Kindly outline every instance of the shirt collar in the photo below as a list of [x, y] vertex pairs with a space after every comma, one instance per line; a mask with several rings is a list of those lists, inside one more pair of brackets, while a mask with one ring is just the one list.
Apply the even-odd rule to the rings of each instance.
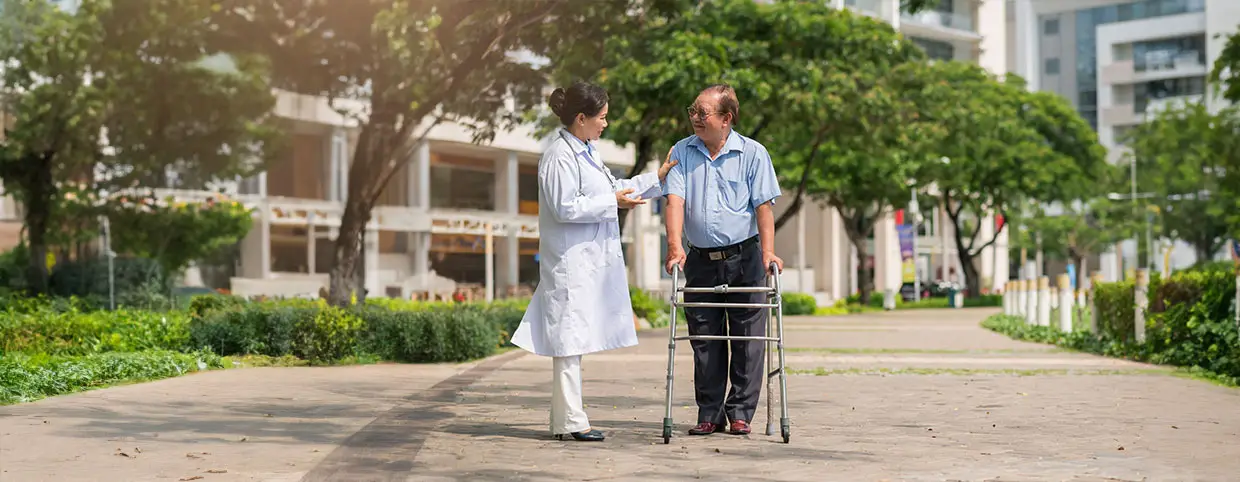
[[[737, 152], [742, 152], [744, 148], [744, 139], [732, 129], [729, 134], [721, 151], [720, 154], [736, 151]], [[690, 145], [696, 146], [709, 156], [709, 152], [700, 137], [694, 136], [690, 143]]]
[[592, 153], [593, 147], [590, 143], [583, 141], [564, 128], [560, 128], [560, 131], [572, 151], [577, 154], [584, 154], [588, 155]]

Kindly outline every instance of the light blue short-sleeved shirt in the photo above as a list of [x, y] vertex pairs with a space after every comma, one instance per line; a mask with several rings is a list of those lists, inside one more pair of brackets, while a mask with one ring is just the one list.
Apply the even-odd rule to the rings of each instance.
[[673, 147], [672, 158], [679, 161], [666, 177], [664, 191], [665, 195], [677, 195], [685, 200], [684, 232], [685, 240], [692, 246], [702, 248], [716, 248], [739, 243], [758, 234], [756, 207], [764, 203], [772, 202], [782, 194], [768, 151], [758, 142], [732, 131], [717, 158], [711, 161], [708, 149], [696, 135], [681, 140]]

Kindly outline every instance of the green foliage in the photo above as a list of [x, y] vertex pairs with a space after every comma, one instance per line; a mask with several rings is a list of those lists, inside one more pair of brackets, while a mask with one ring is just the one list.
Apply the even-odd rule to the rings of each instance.
[[[160, 199], [149, 193], [114, 195], [101, 199], [85, 191], [63, 206], [66, 216], [79, 219], [92, 219], [106, 215], [110, 221], [114, 250], [123, 255], [157, 260], [165, 273], [179, 273], [195, 261], [207, 258], [241, 241], [252, 226], [252, 210], [235, 201], [218, 196], [201, 203], [178, 202], [171, 198]], [[97, 230], [87, 230], [90, 237], [101, 235]]]
[[1151, 280], [1145, 344], [1136, 344], [1133, 337], [1134, 298], [1132, 283], [1107, 283], [1096, 286], [1099, 334], [1095, 336], [1088, 331], [1088, 324], [1083, 321], [1075, 325], [1076, 331], [1065, 335], [1053, 327], [1030, 326], [1020, 317], [998, 315], [983, 321], [983, 326], [1019, 339], [1048, 343], [1083, 351], [1187, 368], [1194, 373], [1204, 374], [1214, 380], [1233, 385], [1240, 384], [1240, 334], [1234, 321], [1235, 275], [1226, 271], [1181, 271], [1166, 280]]
[[11, 308], [0, 314], [0, 353], [41, 353], [55, 355], [81, 355], [110, 352], [135, 352], [151, 350], [166, 350], [181, 351], [189, 346], [188, 320], [183, 314], [127, 310], [123, 309], [114, 312], [100, 311], [85, 313], [72, 309], [58, 311], [48, 304], [40, 307], [20, 306]]
[[1240, 31], [1229, 35], [1212, 68], [1209, 78], [1211, 82], [1216, 84], [1220, 87], [1222, 97], [1234, 103], [1240, 103]]
[[0, 358], [0, 404], [8, 404], [28, 402], [52, 396], [105, 387], [117, 383], [161, 379], [206, 369], [224, 367], [219, 357], [209, 353], [182, 353], [167, 351], [146, 351], [137, 353], [99, 353], [78, 357], [14, 354], [7, 354]]
[[666, 327], [670, 320], [670, 304], [664, 300], [653, 296], [648, 292], [636, 287], [629, 287], [631, 305], [636, 316], [647, 320], [650, 324], [652, 328], [659, 328]]
[[[274, 97], [266, 84], [262, 65], [244, 57], [223, 55], [206, 42], [216, 28], [208, 19], [219, 6], [210, 1], [84, 0], [71, 12], [49, 2], [8, 2], [0, 13], [0, 61], [5, 64], [0, 90], [0, 110], [11, 116], [0, 149], [0, 173], [5, 189], [24, 205], [24, 222], [30, 253], [27, 281], [35, 293], [46, 293], [48, 277], [45, 261], [49, 246], [67, 246], [89, 238], [94, 220], [62, 205], [76, 193], [121, 192], [141, 184], [200, 190], [209, 182], [249, 173], [275, 154]], [[232, 64], [227, 68], [216, 68], [208, 58]], [[169, 170], [177, 173], [172, 186], [164, 181]], [[163, 227], [140, 225], [146, 232]], [[89, 176], [101, 167], [105, 172]]]
[[812, 295], [803, 293], [785, 293], [782, 295], [783, 303], [783, 314], [792, 316], [801, 315], [813, 315], [817, 309], [817, 303], [815, 299]]
[[416, 311], [392, 311], [372, 309], [363, 310], [359, 315], [366, 320], [366, 329], [360, 336], [359, 347], [363, 352], [372, 353], [386, 360], [421, 363], [434, 362], [458, 362], [485, 357], [493, 353], [497, 345], [499, 325], [486, 318], [482, 311], [465, 307], [455, 307], [451, 309]]
[[[138, 308], [167, 307], [158, 298], [170, 293], [172, 283], [168, 274], [157, 261], [145, 258], [118, 258], [113, 261], [113, 283], [119, 306], [128, 306]], [[52, 273], [50, 284], [50, 291], [55, 297], [83, 297], [96, 300], [102, 306], [107, 306], [109, 293], [109, 280], [108, 259], [95, 258], [78, 261], [68, 261], [57, 264]]]
[[[1131, 238], [1141, 225], [1135, 217], [1130, 203], [1113, 201], [1100, 196], [1091, 199], [1060, 204], [1061, 212], [1057, 215], [1047, 215], [1042, 207], [1035, 206], [1007, 220], [1008, 224], [1015, 227], [1011, 232], [1012, 247], [1033, 250], [1042, 249], [1049, 257], [1072, 261], [1078, 268], [1078, 286], [1084, 286], [1089, 272], [1084, 266], [1087, 258], [1122, 240]], [[1105, 188], [1107, 184], [1104, 177], [1100, 185]]]
[[1240, 235], [1240, 188], [1229, 182], [1239, 180], [1233, 171], [1240, 169], [1240, 119], [1240, 107], [1227, 107], [1213, 114], [1202, 100], [1191, 103], [1173, 103], [1159, 110], [1155, 118], [1134, 127], [1126, 140], [1132, 149], [1130, 160], [1136, 164], [1138, 191], [1151, 193], [1152, 197], [1132, 202], [1133, 210], [1143, 215], [1148, 208], [1157, 213], [1157, 224], [1163, 236], [1184, 241], [1194, 246], [1198, 259], [1211, 259], [1225, 244], [1229, 235]]

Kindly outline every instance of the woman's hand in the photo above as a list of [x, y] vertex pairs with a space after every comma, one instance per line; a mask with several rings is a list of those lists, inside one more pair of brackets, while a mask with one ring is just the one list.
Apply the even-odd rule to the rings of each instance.
[[646, 203], [646, 201], [639, 198], [629, 198], [627, 195], [632, 193], [635, 190], [631, 188], [618, 191], [615, 194], [618, 207], [622, 209], [629, 209]]
[[658, 176], [660, 183], [664, 182], [667, 175], [674, 166], [678, 164], [678, 160], [672, 160], [671, 155], [674, 149], [674, 145], [668, 152], [665, 161], [661, 166], [658, 171]]

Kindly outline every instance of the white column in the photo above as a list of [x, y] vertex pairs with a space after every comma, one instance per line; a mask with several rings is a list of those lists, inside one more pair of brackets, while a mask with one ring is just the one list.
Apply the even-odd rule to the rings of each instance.
[[816, 207], [820, 219], [818, 235], [821, 242], [814, 244], [817, 250], [815, 275], [817, 279], [816, 286], [819, 291], [825, 291], [832, 300], [844, 298], [851, 292], [848, 285], [855, 277], [855, 270], [849, 271], [854, 265], [856, 256], [851, 253], [853, 247], [846, 234], [841, 217], [834, 207], [820, 208]]
[[882, 9], [883, 18], [889, 22], [896, 31], [900, 31], [901, 15], [901, 0], [886, 0]]
[[260, 220], [258, 228], [260, 248], [259, 262], [260, 264], [258, 272], [260, 280], [270, 278], [272, 265], [271, 252], [271, 232], [270, 209], [267, 199], [267, 173], [264, 171], [258, 175], [259, 193], [262, 200], [260, 207]]
[[307, 215], [307, 274], [313, 274], [316, 272], [317, 250], [317, 236], [314, 211], [310, 211]]
[[[516, 152], [508, 152], [506, 156], [496, 160], [495, 192], [497, 196], [495, 210], [500, 213], [513, 218], [518, 214], [519, 192], [519, 160]], [[515, 287], [519, 282], [519, 246], [518, 229], [514, 226], [505, 232], [496, 233], [501, 235], [495, 261], [498, 265], [497, 293], [504, 293], [510, 287]]]
[[1010, 229], [1004, 219], [1004, 223], [994, 245], [993, 255], [994, 261], [994, 284], [995, 290], [1003, 286], [1010, 276], [1009, 261], [1009, 235]]
[[363, 245], [363, 261], [365, 268], [365, 275], [364, 286], [369, 292], [368, 297], [381, 297], [385, 296], [379, 277], [379, 229], [367, 227], [366, 230], [365, 239]]
[[484, 255], [485, 255], [484, 265], [485, 267], [485, 301], [490, 302], [494, 300], [495, 286], [494, 246], [494, 238], [492, 225], [488, 223], [486, 226]]
[[[981, 250], [978, 257], [979, 271], [980, 280], [978, 284], [979, 290], [990, 288], [993, 284], [995, 279], [994, 252], [995, 247], [992, 243], [992, 245]], [[980, 223], [980, 228], [977, 241], [978, 245], [985, 243], [991, 240], [995, 234], [995, 230], [993, 214], [986, 212], [976, 221]], [[980, 296], [982, 293], [971, 293], [971, 296]]]
[[[1031, 0], [1015, 0], [1016, 58], [1016, 72], [1027, 80], [1029, 90], [1038, 90], [1039, 80], [1037, 35], [1038, 19]], [[1000, 9], [1005, 2], [982, 2], [986, 4], [999, 4]], [[1005, 21], [999, 25], [1006, 25]]]
[[[978, 65], [992, 73], [1001, 75], [1008, 72], [1007, 25], [1007, 1], [995, 1], [965, 2], [957, 1], [956, 5], [976, 5], [977, 15], [976, 29], [981, 37], [978, 47], [977, 60]], [[1023, 23], [1036, 25], [1036, 19], [1031, 8], [1022, 17], [1018, 6], [1016, 21], [1017, 25]], [[966, 10], [960, 14], [967, 15], [971, 13]], [[1024, 1], [1028, 4], [1028, 0], [1016, 0], [1019, 2]]]
[[902, 283], [901, 256], [900, 258], [899, 242], [893, 213], [887, 213], [876, 224], [874, 230], [875, 282], [876, 293], [885, 297], [884, 307], [888, 309], [894, 309], [895, 296], [899, 296], [899, 290]]
[[1041, 326], [1051, 326], [1051, 322], [1050, 318], [1052, 305], [1051, 304], [1051, 291], [1049, 283], [1049, 278], [1045, 276], [1040, 276], [1037, 281], [1038, 285], [1038, 324]]
[[941, 254], [939, 267], [942, 279], [949, 282], [953, 280], [951, 273], [951, 269], [953, 265], [954, 256], [951, 247], [954, 245], [948, 235], [954, 232], [954, 227], [943, 203], [941, 202], [937, 212], [938, 234]]
[[[423, 210], [430, 210], [430, 151], [428, 143], [424, 142], [417, 147], [412, 165], [409, 170], [411, 195], [410, 199], [413, 205]], [[429, 250], [431, 242], [431, 234], [427, 232], [412, 233], [413, 247], [413, 275], [418, 276], [423, 275], [429, 272]]]

